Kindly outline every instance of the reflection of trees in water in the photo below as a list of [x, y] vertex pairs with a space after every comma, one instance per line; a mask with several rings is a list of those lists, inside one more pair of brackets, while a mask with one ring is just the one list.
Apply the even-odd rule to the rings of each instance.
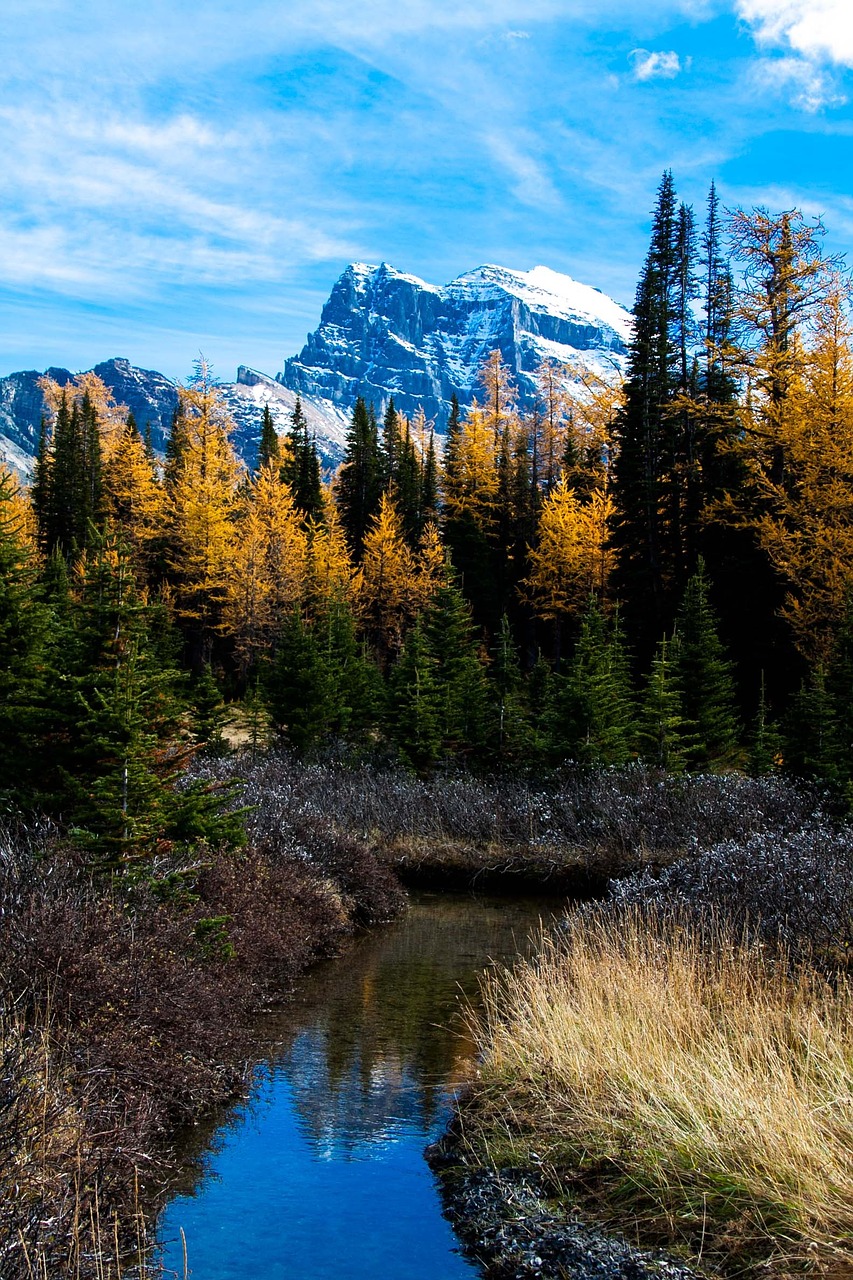
[[460, 1013], [463, 1000], [476, 998], [480, 973], [491, 959], [502, 962], [526, 950], [541, 913], [550, 908], [527, 902], [432, 897], [416, 901], [403, 921], [380, 934], [368, 936], [342, 958], [309, 977], [300, 992], [302, 1008], [280, 1062], [290, 1080], [303, 1132], [322, 1154], [354, 1153], [362, 1146], [388, 1143], [401, 1126], [419, 1126], [426, 1134], [432, 1126], [444, 1091], [464, 1078], [474, 1050]]

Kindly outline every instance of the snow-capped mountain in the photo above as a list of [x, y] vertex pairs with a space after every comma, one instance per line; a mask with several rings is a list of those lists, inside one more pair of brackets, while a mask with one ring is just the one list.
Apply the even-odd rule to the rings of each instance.
[[[478, 392], [478, 370], [489, 353], [498, 347], [516, 379], [523, 402], [532, 403], [536, 393], [535, 371], [543, 359], [579, 362], [607, 376], [623, 371], [631, 325], [630, 313], [596, 289], [539, 265], [526, 273], [495, 266], [482, 266], [439, 288], [387, 265], [351, 264], [341, 275], [322, 311], [320, 323], [299, 355], [286, 360], [284, 370], [274, 378], [241, 365], [235, 382], [220, 385], [235, 422], [234, 446], [247, 464], [254, 464], [264, 408], [268, 405], [278, 431], [286, 431], [298, 393], [325, 466], [333, 468], [342, 457], [345, 434], [353, 406], [359, 394], [381, 411], [392, 395], [399, 410], [411, 416], [421, 405], [440, 433], [444, 429], [453, 393], [465, 407]], [[149, 426], [155, 449], [163, 450], [178, 397], [177, 384], [160, 373], [135, 367], [126, 359], [113, 358], [95, 366], [94, 371], [112, 391], [117, 403], [128, 405], [142, 431]], [[21, 371], [0, 379], [0, 454], [24, 475], [30, 471], [37, 450], [43, 406], [38, 371]], [[46, 372], [62, 385], [73, 378], [68, 369], [52, 368]]]
[[[128, 406], [142, 431], [149, 428], [154, 448], [163, 452], [178, 398], [177, 384], [156, 371], [137, 368], [125, 359], [115, 358], [97, 365], [93, 370], [113, 393], [116, 403]], [[297, 396], [272, 378], [240, 365], [235, 383], [219, 384], [235, 425], [233, 441], [238, 454], [250, 465], [255, 461], [264, 408], [268, 405], [278, 432], [287, 432]], [[41, 420], [44, 409], [38, 371], [22, 371], [0, 379], [0, 461], [4, 458], [23, 476], [30, 474], [38, 447]], [[330, 402], [304, 397], [303, 407], [309, 430], [316, 436], [322, 464], [333, 469], [343, 456], [344, 439], [350, 415]], [[65, 368], [51, 368], [45, 372], [62, 386], [72, 381], [73, 374]]]
[[299, 355], [287, 360], [277, 380], [292, 390], [350, 409], [359, 394], [379, 407], [393, 395], [397, 407], [410, 416], [421, 405], [440, 431], [444, 428], [453, 392], [464, 406], [478, 393], [478, 369], [490, 352], [498, 347], [517, 381], [522, 398], [528, 402], [535, 397], [535, 370], [546, 357], [562, 362], [576, 360], [606, 375], [623, 371], [631, 325], [631, 314], [600, 291], [540, 265], [526, 272], [488, 265], [468, 272], [441, 288], [385, 265], [351, 264], [337, 281], [323, 310], [320, 323]]

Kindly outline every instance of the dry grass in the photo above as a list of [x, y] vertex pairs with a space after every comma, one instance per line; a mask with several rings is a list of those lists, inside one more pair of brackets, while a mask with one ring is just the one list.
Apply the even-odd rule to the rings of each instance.
[[488, 982], [486, 1011], [475, 1028], [483, 1050], [481, 1077], [464, 1116], [466, 1137], [476, 1150], [501, 1163], [541, 1159], [572, 1180], [575, 1192], [594, 1198], [606, 1214], [647, 1238], [685, 1246], [693, 1255], [738, 1270], [769, 1260], [777, 1272], [803, 1265], [844, 1275], [853, 1264], [853, 991], [846, 979], [832, 985], [808, 968], [793, 971], [757, 945], [743, 946], [719, 922], [706, 925], [702, 934], [671, 916], [600, 910], [577, 917], [565, 935], [545, 940], [540, 957]]

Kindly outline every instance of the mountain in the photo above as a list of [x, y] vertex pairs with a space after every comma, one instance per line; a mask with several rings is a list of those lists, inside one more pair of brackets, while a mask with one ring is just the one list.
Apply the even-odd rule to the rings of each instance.
[[[341, 459], [351, 411], [359, 394], [382, 410], [392, 394], [399, 409], [411, 417], [421, 405], [440, 433], [444, 428], [454, 392], [464, 407], [478, 394], [478, 368], [491, 351], [499, 347], [518, 384], [522, 402], [530, 406], [536, 398], [536, 369], [543, 360], [578, 361], [608, 377], [624, 370], [631, 325], [631, 314], [603, 293], [540, 265], [526, 272], [484, 265], [439, 288], [387, 265], [371, 266], [355, 263], [343, 271], [322, 311], [320, 323], [298, 355], [286, 360], [283, 371], [274, 378], [240, 365], [236, 381], [220, 387], [235, 421], [234, 445], [249, 466], [255, 461], [264, 407], [268, 405], [278, 431], [286, 431], [298, 393], [325, 466], [332, 469]], [[155, 449], [163, 450], [178, 397], [177, 384], [157, 371], [138, 368], [125, 359], [113, 358], [95, 366], [94, 371], [112, 391], [116, 401], [131, 409], [141, 430], [149, 426]], [[31, 470], [38, 443], [43, 408], [38, 371], [20, 371], [0, 379], [0, 455], [25, 475]], [[65, 368], [50, 368], [46, 373], [64, 386], [74, 376]]]
[[[178, 399], [177, 384], [158, 372], [137, 368], [126, 359], [116, 358], [97, 364], [93, 370], [113, 393], [115, 401], [132, 411], [141, 431], [149, 427], [154, 448], [163, 452]], [[235, 424], [233, 440], [237, 452], [247, 463], [254, 464], [264, 408], [267, 404], [278, 432], [287, 432], [297, 395], [264, 374], [239, 366], [236, 383], [224, 383], [219, 386]], [[21, 371], [0, 379], [0, 460], [4, 457], [24, 476], [30, 473], [38, 447], [43, 401], [38, 382], [43, 375], [37, 371]], [[349, 414], [328, 402], [316, 402], [309, 397], [302, 402], [310, 432], [315, 433], [323, 466], [334, 468], [342, 457]], [[63, 386], [74, 378], [69, 369], [50, 368], [45, 373]]]
[[631, 327], [631, 314], [600, 291], [540, 265], [525, 273], [486, 264], [439, 288], [386, 264], [376, 266], [354, 263], [343, 272], [323, 309], [320, 325], [309, 337], [300, 354], [287, 360], [277, 380], [291, 390], [350, 409], [359, 395], [381, 407], [393, 395], [397, 408], [411, 416], [421, 404], [440, 432], [445, 425], [453, 392], [464, 406], [478, 393], [478, 368], [491, 351], [498, 347], [517, 381], [523, 401], [532, 403], [536, 392], [535, 371], [543, 360], [577, 361], [606, 375], [623, 371]]

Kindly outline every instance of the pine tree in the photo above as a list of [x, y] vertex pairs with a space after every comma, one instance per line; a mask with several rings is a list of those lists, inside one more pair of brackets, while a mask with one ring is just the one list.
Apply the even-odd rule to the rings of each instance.
[[489, 742], [491, 751], [503, 762], [528, 763], [534, 743], [534, 734], [524, 702], [524, 685], [521, 668], [508, 617], [504, 613], [492, 650], [489, 671], [490, 709]]
[[390, 399], [384, 416], [381, 447], [382, 481], [383, 489], [387, 491], [397, 484], [401, 445], [400, 416], [398, 415], [392, 395]]
[[674, 656], [677, 676], [682, 692], [684, 714], [694, 727], [695, 740], [690, 763], [695, 767], [717, 769], [732, 765], [737, 757], [739, 732], [736, 714], [732, 666], [726, 657], [718, 634], [716, 616], [709, 599], [709, 584], [704, 564], [701, 560], [696, 572], [689, 580], [677, 619], [679, 642]]
[[839, 781], [838, 736], [838, 724], [832, 698], [827, 689], [825, 668], [817, 665], [792, 699], [784, 722], [785, 770], [801, 777], [814, 778], [833, 783]]
[[485, 670], [475, 640], [470, 606], [448, 576], [437, 588], [422, 614], [423, 634], [434, 661], [433, 675], [438, 695], [437, 709], [439, 730], [443, 751], [447, 754], [480, 750], [484, 744], [487, 732], [488, 689]]
[[76, 640], [67, 657], [67, 679], [76, 699], [78, 726], [65, 773], [65, 798], [61, 806], [96, 869], [113, 870], [148, 857], [162, 840], [189, 843], [238, 839], [238, 821], [203, 786], [176, 787], [177, 776], [188, 756], [181, 732], [182, 708], [177, 695], [179, 673], [165, 666], [150, 639], [159, 626], [155, 610], [138, 592], [128, 547], [110, 530], [93, 538], [80, 570], [80, 591], [71, 608]]
[[759, 701], [749, 738], [748, 771], [751, 776], [766, 776], [777, 772], [781, 763], [783, 750], [783, 741], [782, 734], [772, 714], [767, 698], [764, 678], [762, 673]]
[[298, 756], [303, 756], [322, 739], [328, 728], [328, 676], [313, 628], [307, 627], [298, 608], [286, 618], [278, 639], [274, 658], [266, 674], [264, 692], [274, 727]]
[[346, 599], [333, 600], [315, 625], [326, 674], [327, 696], [327, 725], [329, 734], [363, 747], [375, 728], [384, 719], [385, 686], [377, 667], [358, 640], [352, 611]]
[[667, 171], [659, 187], [650, 247], [637, 290], [624, 405], [614, 425], [618, 448], [614, 469], [614, 496], [617, 508], [612, 540], [617, 557], [615, 582], [618, 598], [624, 602], [627, 621], [641, 652], [649, 653], [654, 636], [669, 625], [685, 578], [685, 553], [680, 514], [679, 480], [684, 455], [683, 418], [674, 406], [679, 394], [683, 394], [688, 336], [688, 299], [692, 293], [691, 234], [686, 211], [679, 212], [672, 174]]
[[609, 625], [595, 597], [590, 597], [568, 672], [555, 678], [552, 694], [551, 751], [558, 759], [569, 758], [581, 763], [601, 765], [623, 765], [632, 758], [632, 730], [635, 717], [628, 662], [618, 618]]
[[46, 664], [49, 647], [50, 612], [37, 596], [37, 566], [25, 531], [25, 516], [20, 504], [18, 485], [8, 470], [0, 468], [0, 797], [28, 805], [32, 803], [36, 776], [45, 765], [38, 750], [38, 741], [43, 725], [43, 711], [51, 691]]
[[288, 435], [288, 446], [281, 465], [281, 475], [284, 482], [289, 485], [297, 508], [306, 520], [322, 518], [324, 508], [322, 496], [322, 484], [319, 460], [315, 440], [309, 439], [308, 426], [300, 398], [297, 394]]
[[684, 715], [683, 693], [678, 674], [678, 635], [671, 640], [661, 639], [658, 644], [641, 703], [637, 736], [641, 757], [646, 763], [673, 773], [683, 772], [687, 766], [694, 744], [693, 727]]
[[391, 673], [389, 685], [388, 718], [389, 732], [404, 760], [418, 769], [429, 769], [438, 758], [442, 740], [439, 694], [435, 674], [436, 663], [419, 618], [409, 634], [399, 658]]
[[258, 470], [267, 465], [279, 463], [280, 453], [280, 447], [278, 435], [275, 427], [269, 405], [265, 404], [264, 408], [258, 454]]
[[190, 715], [190, 729], [194, 741], [204, 755], [217, 758], [227, 755], [228, 745], [223, 735], [223, 729], [227, 720], [227, 714], [224, 699], [209, 664], [205, 663], [193, 679], [189, 691]]
[[359, 397], [354, 408], [352, 422], [348, 433], [344, 458], [337, 476], [337, 506], [351, 552], [358, 563], [362, 557], [365, 537], [371, 522], [378, 510], [382, 493], [382, 470], [377, 429], [374, 411]]
[[51, 434], [42, 433], [36, 476], [35, 508], [39, 519], [39, 541], [46, 553], [58, 548], [67, 559], [82, 550], [89, 535], [90, 525], [99, 523], [103, 516], [102, 453], [96, 408], [86, 394], [80, 399], [68, 395], [66, 389], [62, 389]]

